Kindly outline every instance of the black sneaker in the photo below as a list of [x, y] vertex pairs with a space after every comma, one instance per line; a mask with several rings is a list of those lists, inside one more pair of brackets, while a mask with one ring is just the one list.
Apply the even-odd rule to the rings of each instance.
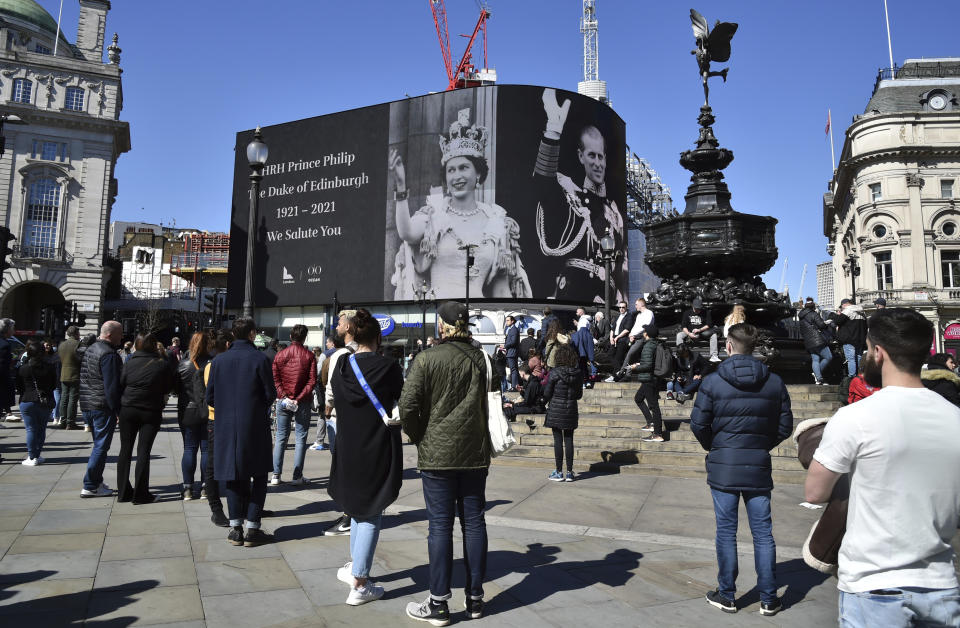
[[324, 536], [336, 536], [347, 535], [350, 533], [351, 521], [350, 517], [345, 514], [332, 526], [324, 531]]
[[242, 526], [234, 526], [228, 534], [228, 540], [232, 545], [237, 546], [244, 546], [244, 534]]
[[713, 606], [727, 613], [736, 613], [737, 609], [734, 601], [722, 595], [718, 590], [707, 592], [706, 596], [706, 600]]
[[271, 537], [258, 528], [248, 528], [245, 533], [244, 541], [243, 543], [244, 547], [255, 547], [271, 541], [273, 537]]
[[473, 599], [468, 597], [465, 601], [465, 612], [469, 619], [478, 619], [482, 617], [483, 613], [483, 599]]
[[219, 527], [229, 527], [229, 520], [225, 515], [222, 510], [216, 510], [212, 511], [211, 520], [213, 524]]
[[436, 601], [429, 597], [423, 603], [409, 602], [406, 608], [406, 614], [411, 618], [422, 621], [426, 621], [435, 626], [447, 626], [450, 622], [450, 616], [447, 601]]
[[782, 598], [776, 598], [770, 602], [761, 602], [760, 614], [766, 616], [771, 616], [775, 615], [783, 609]]

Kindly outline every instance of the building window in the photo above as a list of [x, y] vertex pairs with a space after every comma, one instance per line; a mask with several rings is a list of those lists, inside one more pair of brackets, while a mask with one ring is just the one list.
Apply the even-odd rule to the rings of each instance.
[[14, 80], [13, 89], [13, 94], [12, 101], [20, 103], [25, 103], [29, 104], [31, 101], [32, 84], [30, 80], [20, 78]]
[[36, 140], [35, 138], [32, 145], [31, 158], [35, 159], [39, 157], [40, 159], [52, 161], [58, 160], [62, 162], [67, 160], [67, 144], [48, 141]]
[[882, 200], [881, 183], [873, 183], [868, 186], [870, 191], [871, 199], [872, 202], [877, 202]]
[[29, 187], [29, 193], [24, 232], [23, 250], [26, 257], [43, 258], [55, 258], [58, 248], [58, 229], [60, 194], [60, 185], [53, 178], [43, 178], [34, 181]]
[[940, 197], [946, 199], [953, 198], [953, 190], [954, 180], [950, 179], [941, 179], [940, 184]]
[[35, 44], [35, 52], [48, 55], [52, 52], [50, 48], [39, 43]]
[[872, 232], [875, 238], [880, 239], [884, 238], [887, 234], [887, 229], [883, 224], [879, 224], [873, 227]]
[[941, 251], [941, 266], [943, 278], [943, 284], [945, 288], [960, 288], [960, 250], [955, 251]]
[[877, 289], [882, 290], [893, 289], [893, 275], [892, 252], [888, 251], [880, 252], [874, 254], [874, 258], [877, 278]]
[[68, 87], [66, 91], [65, 102], [65, 109], [73, 111], [83, 111], [84, 105], [84, 89], [77, 87]]
[[951, 236], [955, 235], [957, 231], [957, 227], [955, 223], [949, 221], [942, 224], [941, 230], [945, 236]]

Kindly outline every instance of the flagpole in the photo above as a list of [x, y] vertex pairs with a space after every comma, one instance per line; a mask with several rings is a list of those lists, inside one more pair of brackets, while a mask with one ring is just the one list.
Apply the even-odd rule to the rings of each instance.
[[895, 80], [894, 63], [892, 53], [891, 33], [890, 32], [889, 15], [887, 5], [887, 0], [884, 0], [884, 4], [887, 34], [889, 59], [891, 71], [891, 80]]
[[56, 56], [57, 52], [61, 23], [62, 16], [63, 0], [60, 1], [60, 6], [58, 15], [56, 36], [55, 39], [55, 43], [53, 51], [53, 56]]
[[828, 125], [830, 137], [831, 154], [832, 172], [833, 174], [836, 170], [835, 151], [834, 146], [834, 142], [831, 112], [828, 108]]

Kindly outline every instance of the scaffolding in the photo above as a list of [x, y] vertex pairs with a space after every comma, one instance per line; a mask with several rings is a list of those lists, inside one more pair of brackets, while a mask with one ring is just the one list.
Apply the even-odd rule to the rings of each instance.
[[673, 206], [670, 188], [663, 183], [659, 175], [649, 164], [646, 160], [638, 156], [627, 145], [626, 150], [626, 168], [627, 216], [630, 228], [640, 228], [644, 225], [677, 216]]

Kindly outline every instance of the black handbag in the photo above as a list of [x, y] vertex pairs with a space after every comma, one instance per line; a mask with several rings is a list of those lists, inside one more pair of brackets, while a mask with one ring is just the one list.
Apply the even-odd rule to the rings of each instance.
[[37, 383], [36, 379], [32, 375], [32, 378], [38, 401], [37, 402], [41, 407], [52, 409], [56, 406], [55, 401], [51, 396], [44, 395], [40, 390]]

